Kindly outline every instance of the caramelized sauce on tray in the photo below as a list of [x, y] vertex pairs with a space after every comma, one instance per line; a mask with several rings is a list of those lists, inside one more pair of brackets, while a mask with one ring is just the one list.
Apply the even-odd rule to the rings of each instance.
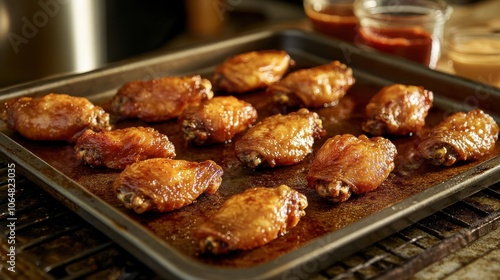
[[[416, 153], [416, 147], [419, 141], [419, 135], [389, 138], [397, 147], [398, 152], [395, 169], [378, 189], [361, 195], [353, 195], [348, 201], [338, 204], [332, 203], [318, 196], [313, 189], [307, 189], [305, 177], [314, 155], [310, 155], [301, 163], [291, 166], [252, 170], [244, 167], [234, 155], [234, 142], [203, 147], [197, 147], [186, 144], [175, 120], [151, 125], [137, 120], [116, 122], [116, 127], [139, 126], [152, 126], [168, 136], [176, 148], [177, 158], [195, 161], [211, 159], [224, 168], [223, 182], [216, 195], [202, 195], [192, 204], [181, 209], [166, 213], [146, 213], [138, 216], [132, 210], [126, 209], [116, 197], [111, 187], [119, 171], [102, 168], [91, 168], [78, 162], [71, 144], [38, 142], [26, 140], [16, 133], [12, 133], [12, 138], [51, 165], [80, 184], [98, 197], [129, 216], [153, 232], [181, 253], [201, 262], [212, 265], [241, 268], [253, 266], [272, 260], [301, 246], [309, 241], [341, 228], [390, 206], [473, 167], [482, 161], [500, 154], [500, 144], [497, 144], [493, 152], [478, 161], [460, 163], [450, 167], [435, 167], [423, 161]], [[234, 252], [224, 256], [213, 256], [209, 254], [200, 254], [198, 246], [191, 237], [191, 231], [212, 214], [227, 198], [248, 188], [256, 186], [274, 187], [280, 184], [285, 184], [299, 191], [307, 196], [309, 205], [305, 210], [306, 214], [294, 228], [270, 243], [254, 250]], [[314, 144], [315, 153], [327, 139], [337, 134], [350, 133], [356, 135], [362, 134], [361, 125], [365, 105], [379, 87], [359, 80], [339, 102], [337, 106], [315, 110], [321, 117], [328, 134]], [[265, 92], [255, 92], [237, 96], [255, 106], [259, 113], [259, 119], [278, 113], [286, 113], [287, 109], [275, 106]], [[446, 114], [444, 110], [434, 108], [429, 113], [424, 130], [438, 123]], [[107, 109], [108, 104], [98, 104]]]

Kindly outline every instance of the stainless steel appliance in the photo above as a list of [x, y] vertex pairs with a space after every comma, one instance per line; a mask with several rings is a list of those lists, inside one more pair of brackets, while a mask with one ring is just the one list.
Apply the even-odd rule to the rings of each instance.
[[109, 63], [158, 48], [174, 36], [184, 31], [185, 18], [183, 1], [167, 1], [152, 0], [145, 2], [138, 1], [98, 0], [41, 0], [37, 1], [23, 0], [16, 1], [0, 0], [0, 88], [49, 76], [86, 72], [103, 66]]

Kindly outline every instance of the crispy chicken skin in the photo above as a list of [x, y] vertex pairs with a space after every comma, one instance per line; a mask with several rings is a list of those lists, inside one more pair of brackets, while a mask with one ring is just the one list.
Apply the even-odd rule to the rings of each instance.
[[327, 198], [334, 202], [344, 202], [350, 197], [352, 193], [357, 194], [365, 193], [376, 189], [388, 176], [395, 166], [394, 162], [397, 152], [395, 145], [387, 139], [380, 137], [369, 138], [363, 134], [358, 137], [348, 134], [343, 134], [329, 138], [317, 153], [306, 176], [309, 187], [314, 188], [320, 196]]
[[319, 139], [327, 133], [322, 126], [322, 122], [317, 113], [311, 112], [307, 108], [303, 108], [298, 111], [285, 115], [279, 114], [270, 116], [262, 120], [248, 130], [235, 144], [235, 153], [239, 160], [247, 166], [251, 168], [262, 166], [274, 167], [278, 165], [291, 165], [301, 162], [308, 154], [312, 153], [312, 149], [315, 139]]
[[400, 136], [411, 134], [420, 130], [425, 124], [425, 119], [433, 102], [433, 92], [425, 89], [420, 86], [396, 84], [384, 87], [371, 98], [365, 109], [365, 119], [362, 125], [363, 131], [375, 136], [380, 136], [389, 134]]
[[257, 110], [249, 103], [232, 96], [218, 96], [210, 100], [206, 100], [197, 106], [191, 106], [185, 109], [179, 117], [179, 122], [181, 125], [184, 137], [188, 141], [199, 145], [215, 143], [222, 143], [230, 141], [235, 135], [245, 130], [257, 120]]
[[124, 119], [127, 118], [138, 118], [147, 122], [156, 122], [165, 121], [179, 116], [186, 107], [192, 104], [198, 104], [202, 101], [213, 97], [212, 86], [209, 80], [205, 79], [198, 75], [193, 76], [175, 77], [166, 77], [145, 81], [135, 81], [124, 84], [117, 92], [112, 101], [112, 111]]
[[190, 204], [199, 197], [202, 193], [214, 194], [218, 189], [222, 181], [223, 169], [210, 159], [202, 162], [193, 162], [181, 160], [162, 158], [154, 158], [134, 163], [126, 167], [113, 182], [113, 188], [118, 198], [127, 208], [132, 209], [139, 214], [149, 211], [164, 212], [175, 210]]
[[339, 99], [343, 97], [347, 91], [355, 82], [353, 75], [352, 69], [338, 61], [334, 61], [330, 63], [310, 68], [301, 69], [292, 72], [276, 83], [267, 88], [267, 92], [273, 95], [273, 100], [277, 103], [286, 105], [292, 107], [297, 107], [316, 108], [332, 106], [337, 104]]
[[174, 158], [176, 155], [174, 146], [170, 141], [167, 136], [150, 127], [131, 127], [127, 128], [119, 129], [103, 132], [95, 132], [91, 130], [87, 130], [80, 136], [75, 145], [75, 151], [78, 159], [91, 166], [96, 167], [103, 166], [114, 169], [122, 169], [131, 164], [143, 160], [151, 158]]
[[294, 227], [305, 214], [304, 210], [308, 204], [306, 196], [284, 185], [273, 188], [259, 187], [250, 188], [239, 194], [234, 195], [224, 202], [221, 207], [210, 219], [193, 231], [193, 236], [198, 242], [202, 252], [209, 252], [213, 254], [224, 254], [236, 250], [249, 250], [263, 245], [273, 240], [286, 233], [287, 229]]
[[13, 99], [6, 102], [6, 108], [2, 116], [8, 127], [18, 132], [25, 137], [32, 140], [51, 141], [64, 141], [70, 143], [74, 143], [83, 132], [87, 129], [98, 131], [106, 131], [111, 129], [109, 121], [109, 114], [105, 112], [102, 108], [91, 103], [88, 99], [81, 97], [76, 97], [65, 94], [50, 93], [41, 97], [22, 97], [17, 99]]
[[474, 160], [488, 153], [494, 148], [495, 144], [498, 139], [499, 127], [493, 118], [479, 109], [468, 112], [456, 112], [446, 118], [437, 125], [426, 135], [418, 146], [418, 150], [422, 157], [428, 160], [435, 165], [440, 165], [449, 166], [458, 161]]
[[226, 60], [216, 67], [213, 79], [214, 88], [218, 90], [223, 90], [229, 93], [234, 93], [239, 94], [265, 88], [271, 84], [280, 80], [294, 62], [286, 52], [281, 50], [265, 50], [261, 51], [253, 51], [236, 55]]

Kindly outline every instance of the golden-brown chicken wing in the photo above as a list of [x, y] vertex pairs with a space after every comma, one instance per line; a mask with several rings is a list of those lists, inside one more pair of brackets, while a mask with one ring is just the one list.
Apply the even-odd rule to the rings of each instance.
[[135, 81], [124, 84], [117, 92], [112, 101], [112, 110], [122, 118], [138, 118], [148, 122], [158, 122], [167, 120], [178, 117], [186, 107], [192, 104], [198, 104], [203, 100], [213, 98], [212, 86], [209, 80], [205, 79], [198, 75], [193, 76], [175, 77], [166, 77], [145, 81]]
[[231, 93], [243, 93], [264, 88], [277, 81], [280, 80], [294, 62], [291, 58], [285, 51], [277, 50], [264, 50], [262, 51], [252, 51], [234, 56], [226, 60], [216, 67], [213, 79], [214, 88], [222, 90]]
[[371, 98], [365, 109], [365, 119], [362, 125], [362, 130], [375, 136], [380, 136], [388, 134], [401, 136], [417, 132], [425, 125], [425, 119], [433, 102], [433, 92], [425, 89], [420, 86], [394, 84], [383, 88]]
[[246, 190], [242, 193], [234, 195], [224, 202], [220, 209], [207, 221], [194, 231], [193, 235], [198, 242], [200, 247], [203, 252], [209, 252], [215, 254], [223, 254], [235, 250], [249, 250], [263, 245], [277, 238], [285, 233], [287, 229], [294, 227], [305, 214], [304, 210], [308, 205], [306, 196], [284, 185], [273, 188], [257, 187]]
[[388, 176], [395, 166], [394, 161], [397, 151], [395, 145], [387, 139], [380, 137], [369, 138], [363, 134], [358, 137], [348, 134], [337, 135], [327, 140], [317, 153], [312, 163], [309, 171], [307, 175], [308, 186], [315, 189], [320, 196], [328, 198], [335, 202], [341, 202], [345, 201], [350, 197], [352, 193], [359, 194], [371, 191], [377, 188]]
[[179, 119], [185, 139], [198, 145], [214, 143], [223, 143], [229, 141], [238, 133], [242, 132], [255, 122], [257, 118], [257, 110], [249, 103], [231, 96], [219, 96], [212, 99], [204, 101], [199, 106], [191, 106], [185, 109], [183, 113], [179, 116]]
[[95, 132], [91, 130], [85, 131], [78, 139], [74, 148], [78, 159], [89, 165], [94, 167], [103, 166], [114, 169], [122, 169], [131, 164], [143, 160], [151, 158], [174, 158], [176, 155], [174, 146], [170, 141], [167, 136], [150, 127], [132, 127], [103, 132]]
[[474, 160], [488, 153], [494, 148], [495, 144], [498, 139], [499, 127], [493, 118], [478, 108], [467, 113], [463, 112], [456, 112], [446, 118], [433, 128], [424, 138], [418, 146], [418, 150], [422, 157], [428, 160], [435, 165], [440, 165], [449, 166], [460, 160]]
[[188, 161], [163, 158], [154, 158], [131, 164], [124, 169], [113, 183], [113, 188], [119, 200], [123, 202], [126, 207], [132, 209], [139, 214], [149, 211], [165, 212], [175, 210], [190, 204], [203, 193], [214, 194], [218, 189], [222, 181], [223, 169], [210, 159], [202, 162], [192, 162]]
[[336, 105], [339, 99], [343, 97], [351, 86], [356, 82], [353, 76], [352, 69], [343, 64], [338, 61], [334, 61], [330, 63], [310, 68], [302, 69], [292, 72], [276, 83], [267, 88], [267, 93], [272, 94], [275, 102], [280, 104], [284, 104], [288, 106], [295, 107], [300, 106], [308, 108], [316, 108]]
[[74, 143], [83, 132], [87, 129], [98, 131], [106, 131], [111, 129], [109, 122], [109, 115], [102, 108], [91, 103], [88, 99], [81, 97], [76, 97], [65, 94], [50, 93], [44, 96], [35, 98], [29, 97], [23, 97], [7, 101], [3, 118], [9, 128], [15, 130], [25, 137], [32, 140], [63, 141]]
[[312, 153], [312, 149], [315, 139], [319, 139], [327, 133], [323, 128], [321, 120], [317, 114], [305, 108], [303, 108], [298, 111], [285, 115], [278, 114], [267, 117], [248, 130], [235, 144], [235, 149], [236, 155], [240, 161], [250, 168], [255, 168], [259, 166], [265, 166], [274, 167], [277, 165], [291, 165], [301, 162], [308, 154]]

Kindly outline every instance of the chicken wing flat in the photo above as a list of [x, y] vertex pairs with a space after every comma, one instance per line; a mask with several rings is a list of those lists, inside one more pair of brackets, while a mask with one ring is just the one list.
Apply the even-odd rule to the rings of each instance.
[[375, 136], [380, 136], [389, 134], [401, 136], [411, 134], [420, 130], [425, 124], [425, 119], [433, 102], [433, 92], [425, 89], [420, 86], [394, 84], [383, 88], [371, 98], [365, 109], [365, 119], [362, 125], [363, 131]]
[[245, 130], [257, 120], [257, 110], [249, 103], [231, 96], [219, 96], [209, 100], [205, 100], [197, 106], [191, 106], [185, 109], [179, 117], [179, 119], [185, 139], [198, 145], [214, 143], [222, 143], [230, 141], [235, 135]]
[[76, 97], [65, 94], [50, 93], [44, 96], [35, 98], [29, 97], [23, 97], [7, 101], [3, 118], [9, 128], [15, 130], [25, 137], [32, 140], [51, 141], [62, 141], [74, 143], [83, 132], [87, 129], [98, 131], [106, 131], [111, 129], [109, 121], [109, 114], [105, 112], [102, 108], [91, 103], [88, 99], [81, 97]]
[[112, 110], [122, 118], [138, 118], [148, 122], [156, 122], [165, 121], [179, 116], [186, 107], [192, 104], [198, 104], [203, 100], [213, 98], [212, 86], [209, 80], [205, 79], [198, 75], [193, 76], [175, 77], [166, 77], [145, 81], [135, 81], [124, 84], [117, 92], [112, 101]]
[[322, 122], [317, 113], [311, 112], [307, 108], [303, 108], [298, 111], [285, 115], [279, 114], [270, 116], [262, 120], [248, 130], [235, 144], [235, 153], [239, 160], [247, 166], [251, 168], [255, 168], [261, 166], [275, 167], [277, 165], [291, 165], [301, 162], [308, 154], [312, 153], [312, 149], [315, 139], [319, 139], [327, 133], [323, 128]]
[[200, 248], [203, 252], [209, 252], [215, 254], [224, 254], [236, 250], [249, 250], [263, 245], [277, 238], [285, 233], [288, 229], [297, 225], [301, 217], [305, 215], [304, 209], [308, 206], [307, 198], [302, 194], [284, 185], [273, 188], [257, 187], [246, 190], [242, 193], [234, 195], [224, 202], [220, 209], [207, 221], [198, 228], [193, 231], [193, 237], [198, 241]]
[[328, 198], [334, 202], [344, 202], [350, 197], [352, 193], [357, 194], [365, 193], [376, 189], [389, 175], [395, 166], [394, 162], [397, 152], [395, 145], [387, 139], [380, 137], [369, 138], [363, 134], [358, 137], [348, 134], [337, 135], [327, 140], [317, 153], [306, 176], [309, 187], [314, 188], [320, 196]]
[[275, 82], [280, 80], [294, 62], [286, 52], [281, 50], [265, 50], [261, 51], [255, 51], [239, 54], [228, 59], [216, 67], [213, 79], [214, 88], [218, 90], [223, 90], [229, 93], [235, 93], [239, 94], [264, 88]]
[[78, 139], [74, 148], [78, 159], [91, 166], [96, 167], [103, 166], [114, 169], [122, 169], [131, 164], [143, 160], [151, 158], [174, 158], [176, 155], [174, 146], [170, 141], [167, 136], [150, 127], [131, 127], [129, 128], [119, 129], [103, 132], [95, 132], [91, 130], [86, 130]]
[[310, 68], [297, 70], [287, 75], [283, 79], [267, 88], [267, 92], [273, 95], [273, 98], [276, 103], [283, 104], [292, 107], [298, 107], [315, 108], [332, 106], [337, 104], [339, 99], [343, 97], [351, 86], [356, 82], [353, 76], [352, 69], [338, 61], [334, 61], [330, 63]]
[[164, 212], [175, 210], [190, 204], [203, 193], [214, 194], [218, 189], [222, 181], [223, 169], [210, 159], [202, 162], [192, 162], [188, 161], [163, 158], [154, 158], [134, 163], [126, 167], [113, 182], [113, 188], [118, 198], [127, 208], [132, 209], [139, 214], [149, 211]]
[[446, 118], [437, 125], [426, 135], [418, 146], [418, 150], [422, 157], [428, 160], [435, 165], [440, 165], [449, 166], [453, 164], [457, 161], [474, 160], [488, 153], [494, 148], [495, 144], [498, 139], [499, 127], [493, 118], [479, 109], [468, 112], [456, 112]]

